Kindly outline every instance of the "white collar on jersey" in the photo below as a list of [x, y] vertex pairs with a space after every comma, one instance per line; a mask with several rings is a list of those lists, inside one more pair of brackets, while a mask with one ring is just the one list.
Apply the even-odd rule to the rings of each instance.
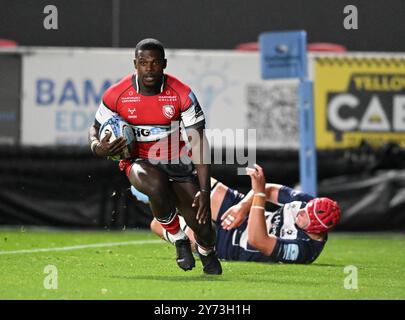
[[[139, 75], [135, 74], [135, 80], [136, 88], [136, 92], [139, 93], [140, 87], [139, 89], [138, 76]], [[165, 76], [163, 73], [162, 79], [163, 77], [162, 82], [162, 84], [160, 90], [159, 94], [160, 93], [162, 93], [165, 85]]]

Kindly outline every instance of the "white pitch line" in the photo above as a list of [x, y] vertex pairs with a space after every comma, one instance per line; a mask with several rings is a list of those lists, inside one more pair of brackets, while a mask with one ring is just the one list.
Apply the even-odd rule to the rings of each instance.
[[0, 255], [11, 254], [15, 254], [32, 253], [41, 252], [62, 251], [77, 250], [90, 248], [118, 246], [131, 245], [154, 244], [161, 243], [164, 241], [156, 239], [157, 240], [138, 240], [122, 242], [101, 243], [93, 244], [81, 245], [52, 248], [48, 248], [28, 249], [24, 250], [4, 251], [0, 251]]

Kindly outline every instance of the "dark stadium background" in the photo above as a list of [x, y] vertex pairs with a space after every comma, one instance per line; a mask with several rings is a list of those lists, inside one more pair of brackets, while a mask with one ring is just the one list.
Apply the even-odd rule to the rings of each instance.
[[[371, 1], [363, 0], [342, 1], [338, 0], [274, 0], [270, 1], [260, 0], [210, 0], [198, 1], [176, 0], [167, 1], [153, 0], [143, 1], [121, 0], [97, 0], [75, 1], [58, 0], [50, 1], [45, 0], [25, 1], [2, 0], [0, 14], [1, 37], [14, 39], [21, 45], [54, 46], [109, 47], [113, 46], [124, 47], [133, 47], [142, 37], [158, 37], [168, 48], [217, 49], [232, 49], [240, 43], [257, 41], [258, 33], [269, 30], [283, 30], [306, 29], [309, 42], [328, 42], [344, 44], [350, 51], [405, 51], [405, 44], [400, 35], [405, 28], [404, 10], [405, 5], [403, 0], [375, 0]], [[42, 27], [43, 9], [48, 4], [56, 5], [59, 11], [60, 27], [57, 32], [48, 32]], [[342, 27], [343, 7], [347, 5], [354, 5], [358, 8], [359, 20], [359, 30], [346, 30]], [[113, 33], [117, 32], [116, 26], [119, 30], [119, 41], [112, 43]]]
[[[309, 42], [327, 42], [341, 44], [351, 51], [376, 51], [405, 52], [405, 43], [401, 38], [405, 25], [404, 13], [405, 5], [403, 0], [378, 1], [286, 0], [262, 1], [258, 0], [222, 1], [211, 0], [199, 1], [174, 0], [170, 1], [153, 0], [145, 1], [118, 0], [56, 1], [21, 1], [1, 0], [0, 5], [0, 38], [13, 40], [22, 46], [101, 47], [119, 47], [132, 48], [141, 38], [152, 37], [160, 39], [169, 49], [233, 49], [241, 43], [256, 42], [259, 33], [265, 31], [306, 29]], [[16, 145], [0, 145], [0, 225], [44, 225], [49, 226], [118, 229], [125, 227], [146, 227], [150, 219], [147, 206], [134, 201], [129, 192], [129, 185], [114, 163], [95, 158], [86, 147], [35, 147]], [[391, 209], [379, 200], [389, 198], [394, 189], [404, 187], [404, 181], [399, 173], [405, 163], [404, 150], [395, 145], [386, 145], [375, 151], [366, 144], [352, 150], [322, 152], [318, 154], [319, 193], [338, 198], [345, 209], [375, 191], [375, 185], [371, 182], [362, 188], [352, 188], [352, 183], [360, 179], [368, 180], [380, 169], [397, 171], [396, 179], [380, 180], [387, 184], [363, 210], [374, 210], [373, 219], [366, 215], [356, 217], [340, 225], [339, 230], [388, 230], [405, 228], [405, 205]], [[299, 182], [298, 151], [259, 150], [257, 158], [275, 182], [294, 185]], [[20, 70], [20, 61], [12, 56], [0, 61], [0, 97], [3, 105], [18, 107], [20, 90], [20, 72], [10, 75], [9, 68]], [[213, 165], [213, 175], [230, 185], [246, 191], [250, 185], [247, 177], [236, 176], [233, 166]], [[342, 8], [347, 4], [356, 5], [359, 10], [359, 30], [345, 30], [342, 26]], [[51, 32], [44, 30], [42, 23], [44, 17], [43, 8], [49, 4], [57, 5], [59, 12], [59, 29]], [[338, 190], [330, 189], [328, 180], [339, 176], [342, 182]], [[18, 128], [12, 127], [10, 131], [15, 130], [18, 137]]]

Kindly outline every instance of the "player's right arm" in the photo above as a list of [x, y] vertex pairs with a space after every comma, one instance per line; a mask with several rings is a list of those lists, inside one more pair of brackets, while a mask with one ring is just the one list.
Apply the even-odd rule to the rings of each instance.
[[90, 147], [93, 153], [98, 156], [102, 157], [113, 156], [123, 151], [126, 145], [126, 141], [123, 137], [119, 137], [119, 138], [110, 143], [109, 140], [111, 136], [111, 133], [106, 134], [102, 140], [99, 139], [99, 131], [100, 125], [96, 119], [94, 123], [90, 128], [88, 136], [89, 140]]
[[103, 157], [113, 156], [123, 151], [126, 145], [126, 140], [122, 136], [110, 143], [109, 140], [111, 136], [111, 133], [107, 134], [100, 142], [99, 131], [101, 124], [108, 120], [108, 119], [114, 115], [118, 115], [118, 113], [113, 111], [114, 109], [116, 112], [116, 90], [114, 90], [115, 86], [111, 86], [104, 94], [103, 97], [95, 116], [95, 120], [89, 130], [88, 137], [90, 147], [93, 153], [98, 156]]

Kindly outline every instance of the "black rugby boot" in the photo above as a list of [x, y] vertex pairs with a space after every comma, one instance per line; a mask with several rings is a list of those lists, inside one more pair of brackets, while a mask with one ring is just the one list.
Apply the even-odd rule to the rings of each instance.
[[203, 270], [205, 274], [214, 275], [218, 275], [222, 274], [222, 268], [216, 252], [214, 248], [207, 256], [205, 256], [200, 253], [199, 254], [201, 260], [203, 265]]
[[192, 253], [190, 241], [189, 239], [183, 239], [175, 241], [176, 251], [176, 261], [179, 267], [185, 271], [190, 270], [195, 267], [195, 261], [194, 257]]

